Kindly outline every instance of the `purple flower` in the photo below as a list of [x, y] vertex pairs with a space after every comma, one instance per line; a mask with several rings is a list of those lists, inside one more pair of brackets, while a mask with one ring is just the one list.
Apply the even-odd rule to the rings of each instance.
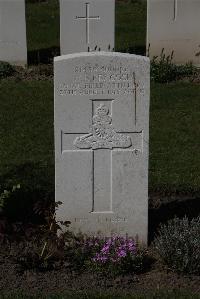
[[92, 260], [96, 262], [100, 260], [101, 257], [100, 254], [97, 253], [93, 259]]
[[111, 245], [112, 243], [112, 239], [110, 237], [106, 242], [105, 244], [107, 245]]
[[97, 254], [92, 260], [92, 261], [97, 262], [105, 263], [108, 259], [108, 257], [104, 255]]
[[119, 250], [117, 253], [118, 257], [125, 257], [127, 255], [125, 250]]
[[104, 256], [103, 255], [100, 259], [102, 263], [105, 263], [108, 259], [108, 257]]
[[99, 264], [99, 265], [107, 263], [111, 263], [115, 264], [120, 263], [121, 260], [130, 255], [134, 255], [136, 252], [136, 246], [134, 241], [132, 238], [124, 237], [113, 235], [112, 237], [108, 238], [99, 238], [101, 237], [88, 238], [87, 243], [89, 249], [95, 253], [91, 259], [91, 261]]
[[108, 252], [110, 248], [110, 246], [108, 245], [104, 245], [102, 249], [101, 248], [101, 252], [105, 253], [109, 253]]
[[136, 250], [136, 248], [134, 244], [128, 244], [128, 250], [132, 252], [135, 252]]

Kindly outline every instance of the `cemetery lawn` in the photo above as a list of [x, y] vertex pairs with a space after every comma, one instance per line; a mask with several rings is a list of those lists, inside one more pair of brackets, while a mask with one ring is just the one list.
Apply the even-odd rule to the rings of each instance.
[[[46, 49], [59, 48], [59, 4], [58, 0], [50, 0], [39, 3], [27, 3], [26, 6], [27, 34], [28, 51], [35, 51], [41, 49]], [[138, 1], [122, 1], [116, 1], [116, 51], [122, 50], [125, 51], [129, 48], [129, 52], [144, 54], [145, 50], [146, 28], [146, 0]]]
[[59, 47], [59, 8], [59, 4], [58, 0], [51, 0], [46, 2], [36, 3], [26, 3], [26, 12], [27, 34], [27, 41], [28, 51], [32, 51], [40, 49], [48, 49], [54, 47]]
[[116, 2], [116, 23], [115, 27], [116, 33], [115, 39], [116, 51], [124, 52], [129, 48], [129, 53], [142, 54], [144, 55], [146, 47], [146, 7], [147, 5], [146, 0], [138, 1], [126, 1], [120, 0]]
[[[54, 172], [53, 89], [52, 70], [45, 66], [38, 66], [35, 70], [30, 68], [9, 78], [0, 81], [0, 101], [1, 109], [0, 120], [1, 124], [0, 131], [1, 136], [0, 145], [1, 166], [0, 171], [0, 181], [1, 191], [6, 182], [12, 185], [19, 183], [21, 188], [16, 198], [12, 198], [10, 216], [19, 216], [29, 220], [29, 210], [33, 208], [30, 203], [38, 200], [45, 203], [47, 198], [54, 200]], [[171, 218], [181, 210], [188, 215], [191, 211], [193, 217], [199, 214], [200, 176], [200, 154], [199, 150], [200, 130], [199, 124], [200, 114], [199, 100], [200, 84], [180, 81], [168, 84], [151, 84], [150, 135], [150, 152], [149, 183], [150, 197], [155, 198], [155, 207], [158, 195], [167, 200], [159, 209], [151, 207], [151, 199], [149, 213], [149, 240], [153, 239], [158, 224]], [[19, 246], [17, 242], [10, 242], [9, 249], [6, 245], [0, 247], [0, 299], [6, 299], [6, 296], [1, 297], [1, 292], [21, 291], [27, 293], [29, 298], [37, 293], [50, 294], [47, 298], [90, 298], [169, 299], [199, 299], [200, 278], [196, 275], [189, 275], [177, 274], [156, 260], [146, 272], [139, 274], [132, 274], [115, 278], [109, 278], [105, 276], [97, 276], [92, 273], [75, 271], [67, 264], [55, 266], [59, 268], [42, 272], [31, 269], [20, 270], [17, 261]], [[171, 200], [176, 201], [177, 194], [187, 200], [172, 210]], [[18, 293], [16, 297], [12, 294], [7, 298], [18, 299], [28, 298]], [[194, 206], [188, 199], [192, 196], [194, 200]], [[12, 237], [19, 238], [18, 230]], [[67, 291], [67, 295], [53, 295], [52, 294], [61, 294]], [[39, 294], [38, 298], [44, 298]]]
[[[199, 196], [200, 186], [200, 153], [199, 149], [200, 131], [200, 105], [199, 101], [200, 85], [193, 83], [179, 82], [168, 84], [151, 84], [150, 134], [150, 155], [149, 178], [149, 186], [150, 194], [158, 191], [163, 193], [172, 194], [179, 192], [186, 194]], [[15, 174], [17, 167], [21, 165], [38, 165], [47, 167], [52, 170], [45, 174], [50, 183], [54, 181], [53, 170], [54, 158], [53, 107], [53, 83], [51, 79], [43, 80], [20, 80], [15, 78], [0, 81], [0, 96], [1, 114], [0, 118], [1, 126], [0, 130], [1, 134], [0, 148], [1, 162], [0, 177], [2, 181], [7, 172]], [[38, 185], [41, 179], [38, 176]], [[30, 172], [29, 166], [26, 172]], [[20, 176], [18, 179], [20, 184]]]
[[200, 85], [180, 82], [168, 84], [151, 84], [151, 98], [150, 121], [150, 164], [149, 168], [150, 188], [155, 189], [160, 188], [163, 190], [189, 192], [194, 193], [200, 189], [200, 153], [199, 149], [200, 143], [200, 103], [199, 99], [200, 89]]

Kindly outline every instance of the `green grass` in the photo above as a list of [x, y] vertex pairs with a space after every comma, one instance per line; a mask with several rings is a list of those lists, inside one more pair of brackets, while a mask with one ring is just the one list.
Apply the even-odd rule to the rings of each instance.
[[55, 47], [59, 47], [59, 26], [60, 28], [59, 21], [59, 4], [58, 0], [48, 0], [50, 1], [34, 4], [36, 3], [26, 3], [26, 13], [27, 35], [27, 40], [28, 50], [30, 51]]
[[150, 188], [155, 188], [162, 187], [162, 189], [187, 191], [194, 190], [199, 190], [200, 186], [200, 153], [199, 149], [200, 143], [200, 103], [199, 99], [200, 89], [200, 85], [194, 84], [177, 82], [166, 85], [164, 84], [153, 84], [151, 87], [151, 103], [150, 126], [150, 165], [149, 169], [150, 181]]
[[58, 295], [46, 295], [48, 296], [40, 295], [33, 295], [35, 296], [19, 294], [21, 293], [20, 292], [9, 294], [11, 295], [0, 295], [0, 299], [55, 299], [200, 299], [200, 295], [196, 294], [192, 294], [191, 292], [179, 291], [172, 291], [165, 290], [167, 291], [158, 291], [146, 294], [133, 294], [129, 295], [125, 293], [121, 294], [116, 292], [102, 292], [104, 291], [98, 293], [84, 292], [69, 292]]
[[[28, 44], [28, 50], [31, 51], [56, 47], [60, 47], [59, 36], [59, 4], [58, 0], [48, 0], [47, 2], [43, 2], [35, 4], [33, 3], [27, 3], [26, 6], [27, 38]], [[142, 52], [145, 47], [146, 31], [146, 0], [140, 0], [132, 3], [129, 1], [128, 3], [122, 2], [116, 2], [116, 50], [126, 50], [128, 47], [136, 50], [142, 48]]]
[[[200, 131], [200, 104], [199, 99], [200, 89], [200, 85], [188, 83], [177, 82], [169, 84], [152, 84], [151, 89], [150, 134], [150, 165], [149, 169], [150, 189], [154, 189], [161, 188], [168, 191], [178, 190], [183, 191], [194, 191], [199, 190], [200, 182], [200, 153], [199, 149]], [[16, 82], [9, 80], [3, 80], [0, 84], [0, 97], [1, 113], [0, 120], [1, 124], [0, 131], [1, 135], [0, 146], [1, 165], [0, 176], [4, 176], [7, 172], [11, 172], [19, 166], [23, 164], [42, 165], [49, 167], [53, 167], [54, 160], [53, 153], [53, 82], [49, 81], [22, 81]], [[45, 175], [50, 176], [50, 172]], [[52, 182], [54, 177], [50, 177]]]
[[129, 2], [120, 2], [116, 3], [116, 23], [115, 27], [116, 33], [115, 47], [119, 52], [119, 50], [123, 51], [129, 48], [133, 48], [134, 52], [140, 52], [142, 53], [145, 48], [146, 40], [146, 0], [141, 0], [139, 1], [133, 1], [133, 3]]
[[0, 82], [0, 103], [1, 107], [0, 124], [1, 122], [0, 133], [1, 137], [0, 144], [1, 168], [0, 175], [4, 175], [8, 171], [10, 171], [20, 165], [30, 163], [35, 164], [39, 163], [49, 165], [53, 163], [53, 84], [49, 81], [34, 81], [14, 82], [5, 80]]

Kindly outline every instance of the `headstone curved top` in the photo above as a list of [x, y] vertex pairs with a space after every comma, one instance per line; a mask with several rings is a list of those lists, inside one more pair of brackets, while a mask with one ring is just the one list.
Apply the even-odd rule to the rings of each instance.
[[81, 52], [87, 52], [95, 50], [107, 51], [109, 49], [114, 49], [115, 21], [115, 0], [89, 0], [91, 1], [83, 0], [60, 0], [60, 41], [61, 53], [62, 55], [67, 54]]
[[90, 235], [100, 233], [105, 236], [113, 234], [139, 236], [140, 240], [147, 242], [148, 202], [148, 150], [149, 106], [149, 59], [145, 57], [119, 53], [101, 52], [97, 53], [83, 53], [73, 54], [57, 57], [54, 62], [55, 74], [55, 150], [56, 172], [56, 201], [64, 202], [57, 214], [57, 220], [71, 220], [71, 230], [76, 232], [80, 231]]
[[27, 51], [26, 32], [25, 9], [25, 0], [0, 0], [0, 60], [9, 62], [12, 64], [24, 66], [27, 64]]

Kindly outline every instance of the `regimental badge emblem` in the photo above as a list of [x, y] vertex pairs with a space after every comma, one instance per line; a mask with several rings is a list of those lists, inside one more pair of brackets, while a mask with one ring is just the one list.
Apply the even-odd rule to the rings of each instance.
[[95, 113], [92, 120], [92, 124], [91, 133], [78, 137], [74, 140], [74, 144], [77, 148], [84, 149], [103, 149], [124, 148], [128, 148], [132, 146], [132, 142], [130, 136], [119, 133], [116, 132], [112, 125], [112, 118], [109, 112], [109, 108], [104, 104], [100, 104], [96, 109]]

